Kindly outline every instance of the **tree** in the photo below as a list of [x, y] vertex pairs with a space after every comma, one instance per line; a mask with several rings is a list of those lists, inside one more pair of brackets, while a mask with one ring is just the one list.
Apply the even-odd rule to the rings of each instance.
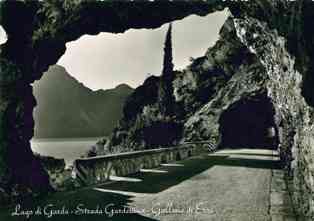
[[172, 62], [173, 58], [172, 51], [172, 24], [170, 23], [166, 36], [166, 38], [164, 48], [164, 58], [163, 63], [162, 78], [166, 79], [167, 80], [172, 80], [173, 76], [173, 72], [174, 66]]
[[162, 73], [160, 78], [159, 93], [159, 104], [161, 112], [165, 115], [172, 115], [173, 113], [172, 109], [173, 109], [174, 100], [173, 91], [172, 81], [174, 80], [174, 70], [173, 72], [174, 66], [172, 60], [173, 60], [172, 51], [172, 24], [170, 24], [167, 32], [166, 37], [164, 48], [164, 53], [163, 68]]

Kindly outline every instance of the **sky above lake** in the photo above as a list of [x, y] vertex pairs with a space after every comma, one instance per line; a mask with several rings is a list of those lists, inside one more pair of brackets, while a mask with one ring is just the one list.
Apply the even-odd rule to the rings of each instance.
[[[150, 75], [160, 75], [162, 68], [164, 43], [168, 24], [166, 24], [157, 29], [132, 29], [121, 34], [101, 33], [95, 36], [85, 35], [75, 41], [67, 43], [67, 49], [65, 54], [59, 59], [58, 64], [64, 66], [70, 75], [71, 75], [86, 86], [93, 90], [113, 88], [120, 84], [125, 83], [134, 88], [142, 84], [145, 79]], [[225, 11], [213, 13], [205, 17], [201, 17], [192, 15], [182, 20], [173, 22], [172, 36], [173, 50], [173, 62], [176, 69], [184, 69], [190, 62], [190, 57], [195, 57], [203, 56], [208, 48], [214, 45], [218, 38], [219, 32], [229, 13], [226, 9]], [[5, 32], [0, 28], [0, 44], [5, 41]]]
[[[79, 81], [93, 90], [113, 88], [121, 83], [125, 83], [135, 88], [144, 82], [149, 74], [160, 75], [162, 69], [163, 53], [163, 47], [168, 24], [166, 24], [161, 27], [153, 30], [149, 29], [135, 29], [129, 30], [122, 34], [101, 33], [101, 34], [94, 36], [85, 35], [76, 41], [67, 43], [67, 48], [66, 52], [57, 63], [64, 66], [69, 73]], [[205, 17], [201, 17], [193, 15], [182, 20], [173, 22], [173, 30], [172, 34], [173, 48], [173, 53], [175, 69], [183, 69], [190, 63], [188, 58], [203, 56], [207, 49], [215, 43], [218, 38], [219, 31], [230, 12], [225, 11], [213, 13]]]

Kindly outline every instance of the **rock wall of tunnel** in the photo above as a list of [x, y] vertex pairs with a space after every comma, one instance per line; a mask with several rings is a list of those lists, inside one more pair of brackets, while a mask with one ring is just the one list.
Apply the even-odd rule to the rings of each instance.
[[[84, 34], [96, 34], [100, 32], [120, 33], [131, 28], [155, 28], [163, 24], [193, 14], [204, 15], [228, 6], [235, 18], [225, 29], [226, 33], [236, 34], [238, 48], [232, 48], [246, 58], [241, 61], [234, 59], [230, 65], [223, 62], [231, 60], [222, 58], [218, 53], [207, 53], [202, 68], [212, 71], [212, 63], [219, 64], [223, 73], [232, 73], [223, 79], [223, 88], [219, 87], [211, 92], [208, 102], [200, 101], [193, 109], [193, 113], [184, 124], [184, 135], [186, 140], [197, 138], [210, 139], [219, 143], [219, 115], [232, 104], [245, 97], [266, 93], [275, 106], [275, 122], [278, 127], [281, 157], [288, 170], [292, 171], [295, 189], [295, 199], [298, 203], [300, 212], [308, 217], [314, 217], [313, 198], [314, 185], [313, 156], [314, 133], [312, 108], [313, 102], [312, 77], [314, 50], [312, 25], [314, 20], [314, 4], [309, 0], [291, 2], [283, 0], [257, 0], [248, 2], [196, 1], [174, 2], [170, 1], [140, 2], [110, 2], [68, 1], [2, 1], [0, 9], [0, 22], [8, 36], [8, 41], [1, 46], [0, 63], [0, 187], [8, 193], [12, 192], [17, 184], [25, 186], [24, 190], [19, 187], [21, 192], [28, 188], [40, 190], [47, 188], [49, 180], [39, 161], [34, 158], [30, 148], [29, 141], [33, 135], [33, 123], [32, 112], [36, 102], [33, 96], [31, 84], [34, 80], [39, 79], [49, 66], [55, 63], [64, 52], [66, 42], [76, 39]], [[228, 59], [231, 54], [225, 53]], [[205, 63], [209, 60], [214, 62]]]

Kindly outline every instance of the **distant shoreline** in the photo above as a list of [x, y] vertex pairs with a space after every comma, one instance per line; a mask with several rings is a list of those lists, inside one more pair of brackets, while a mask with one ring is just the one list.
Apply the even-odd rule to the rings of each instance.
[[64, 159], [67, 167], [73, 164], [74, 160], [79, 158], [92, 148], [91, 147], [97, 143], [102, 137], [74, 137], [70, 138], [47, 138], [31, 139], [31, 147], [32, 151], [37, 153], [43, 156], [48, 156], [53, 157], [59, 159]]
[[84, 141], [88, 141], [99, 140], [105, 137], [105, 136], [103, 137], [72, 137], [66, 138], [68, 137], [62, 138], [33, 138], [32, 137], [31, 142], [37, 143], [44, 142], [69, 142]]

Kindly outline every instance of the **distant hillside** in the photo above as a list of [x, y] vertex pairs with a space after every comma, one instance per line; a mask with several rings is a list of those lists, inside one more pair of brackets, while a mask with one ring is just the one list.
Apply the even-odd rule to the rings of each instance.
[[122, 84], [113, 89], [93, 91], [86, 87], [68, 74], [62, 66], [55, 65], [51, 67], [47, 73], [42, 78], [42, 79], [34, 84], [34, 92], [38, 105], [34, 111], [35, 127], [35, 138], [51, 138], [74, 137], [91, 137], [108, 135], [116, 125], [117, 121], [121, 118], [123, 105], [126, 98], [133, 92], [132, 88], [125, 84]]

